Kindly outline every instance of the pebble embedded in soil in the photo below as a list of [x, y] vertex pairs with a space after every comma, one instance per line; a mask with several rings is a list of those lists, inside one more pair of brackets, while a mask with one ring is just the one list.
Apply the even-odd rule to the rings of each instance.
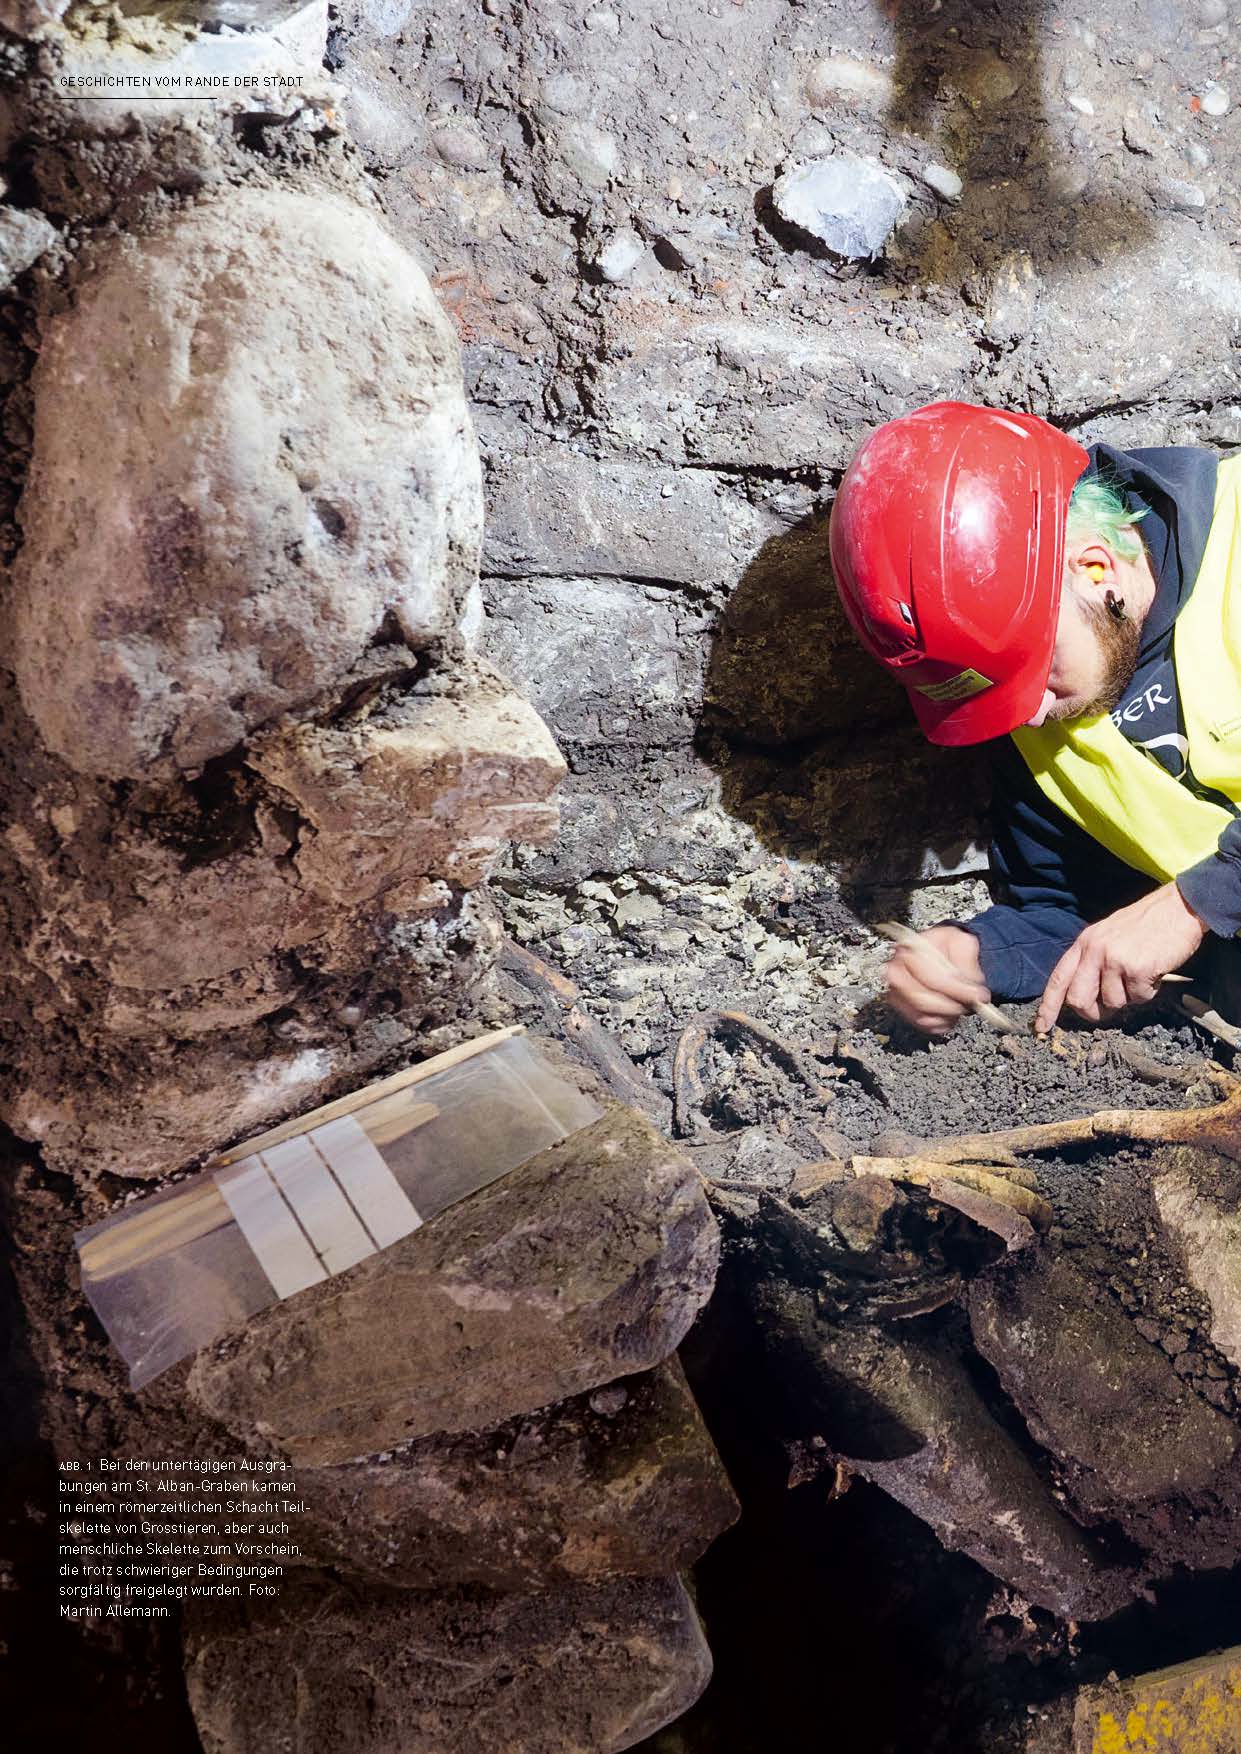
[[617, 1383], [602, 1387], [590, 1395], [589, 1404], [593, 1411], [604, 1417], [613, 1417], [624, 1408], [628, 1400], [628, 1390], [621, 1384]]
[[596, 265], [605, 279], [614, 284], [624, 283], [645, 254], [645, 243], [633, 230], [622, 230], [614, 233], [596, 258]]
[[51, 247], [59, 235], [55, 226], [37, 211], [2, 208], [0, 212], [0, 290], [5, 289]]
[[933, 161], [923, 168], [922, 181], [945, 200], [958, 201], [963, 191], [963, 183], [961, 177], [949, 167]]
[[890, 102], [893, 95], [893, 82], [887, 73], [847, 56], [835, 56], [817, 61], [806, 75], [803, 88], [808, 102], [815, 108], [827, 107], [840, 98], [862, 101], [869, 100], [879, 106]]
[[772, 190], [775, 207], [783, 219], [820, 240], [836, 253], [853, 260], [872, 259], [881, 252], [904, 212], [905, 196], [892, 179], [877, 165], [844, 153], [809, 163], [779, 176]]
[[437, 153], [443, 162], [455, 168], [478, 170], [485, 169], [489, 161], [487, 149], [484, 141], [473, 130], [458, 126], [448, 126], [436, 130], [433, 135], [433, 143]]
[[1167, 178], [1158, 183], [1152, 191], [1160, 204], [1174, 210], [1193, 213], [1206, 206], [1206, 192], [1198, 185], [1183, 179]]

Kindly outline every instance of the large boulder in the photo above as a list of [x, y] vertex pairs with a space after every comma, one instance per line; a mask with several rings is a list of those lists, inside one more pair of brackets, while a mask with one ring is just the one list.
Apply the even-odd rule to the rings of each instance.
[[481, 1432], [427, 1437], [375, 1457], [325, 1468], [299, 1468], [296, 1487], [304, 1509], [296, 1521], [296, 1563], [316, 1564], [378, 1584], [417, 1588], [476, 1585], [498, 1590], [518, 1590], [618, 1576], [654, 1576], [688, 1569], [738, 1514], [737, 1502], [678, 1362], [669, 1363]]
[[673, 1352], [711, 1291], [718, 1261], [718, 1232], [693, 1166], [636, 1111], [618, 1107], [359, 1266], [259, 1313], [242, 1332], [198, 1356], [186, 1379], [189, 1400], [248, 1447], [276, 1449], [298, 1464], [325, 1465], [364, 1456], [431, 1433], [478, 1430], [656, 1364]]
[[294, 805], [304, 825], [294, 863], [305, 892], [344, 908], [396, 881], [427, 876], [469, 889], [483, 881], [504, 842], [542, 843], [554, 837], [559, 815], [551, 797], [567, 769], [552, 736], [532, 706], [494, 671], [477, 659], [429, 684], [382, 698], [375, 711], [338, 722], [282, 725], [255, 738], [246, 761]]
[[1019, 1263], [1004, 1263], [972, 1284], [969, 1302], [974, 1339], [1038, 1442], [1061, 1459], [1078, 1501], [1089, 1510], [1105, 1516], [1123, 1507], [1208, 1490], [1236, 1456], [1241, 1433], [1228, 1417], [1207, 1404], [1175, 1371], [1171, 1359], [1158, 1347], [1145, 1341], [1123, 1311], [1062, 1256], [1040, 1250]]
[[710, 1677], [710, 1654], [685, 1588], [676, 1577], [630, 1580], [490, 1599], [471, 1593], [362, 1592], [318, 1572], [291, 1582], [274, 1603], [191, 1605], [185, 1621], [186, 1675], [190, 1704], [206, 1754], [447, 1754], [618, 1754], [653, 1733], [691, 1706]]
[[153, 235], [118, 240], [68, 311], [50, 320], [35, 375], [35, 447], [21, 514], [25, 538], [15, 573], [13, 662], [24, 702], [48, 746], [81, 772], [126, 779], [164, 758], [190, 771], [237, 745], [255, 726], [323, 690], [385, 627], [418, 649], [453, 628], [475, 576], [481, 535], [481, 480], [454, 335], [418, 266], [370, 212], [335, 198], [247, 187], [190, 209]]
[[833, 1323], [819, 1316], [811, 1293], [768, 1281], [759, 1287], [758, 1309], [774, 1368], [786, 1373], [790, 1408], [799, 1432], [818, 1436], [856, 1471], [928, 1523], [948, 1550], [961, 1550], [1030, 1601], [1065, 1619], [1105, 1618], [1132, 1598], [1140, 1584], [1136, 1575], [1117, 1568], [1059, 1506], [1022, 1445], [987, 1406], [963, 1360], [950, 1345], [916, 1332], [917, 1323], [904, 1321], [890, 1334], [876, 1323]]

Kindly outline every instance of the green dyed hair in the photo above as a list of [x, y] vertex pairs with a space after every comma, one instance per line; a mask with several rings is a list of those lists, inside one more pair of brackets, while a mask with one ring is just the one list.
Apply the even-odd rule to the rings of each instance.
[[1145, 509], [1134, 513], [1129, 510], [1120, 490], [1097, 476], [1078, 481], [1072, 492], [1066, 521], [1066, 535], [1069, 542], [1094, 536], [1107, 543], [1121, 559], [1130, 562], [1140, 559], [1143, 551], [1141, 539], [1134, 527], [1146, 513]]

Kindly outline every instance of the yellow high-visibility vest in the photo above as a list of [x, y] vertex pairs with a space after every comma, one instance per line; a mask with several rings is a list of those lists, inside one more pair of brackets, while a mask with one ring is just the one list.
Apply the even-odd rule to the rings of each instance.
[[[1117, 728], [1107, 713], [1012, 732], [1013, 739], [1042, 792], [1067, 816], [1127, 864], [1163, 884], [1212, 853], [1231, 815], [1220, 805], [1199, 798]], [[1241, 462], [1240, 458], [1219, 464], [1213, 516], [1199, 574], [1173, 628], [1173, 659], [1188, 745], [1188, 765], [1199, 782], [1241, 806]]]

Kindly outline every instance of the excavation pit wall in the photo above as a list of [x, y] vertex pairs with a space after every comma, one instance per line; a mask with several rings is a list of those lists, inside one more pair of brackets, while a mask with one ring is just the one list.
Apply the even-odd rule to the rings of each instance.
[[[1013, 1255], [916, 1194], [822, 1188], [808, 1207], [788, 1198], [799, 1165], [868, 1150], [892, 1127], [921, 1136], [1152, 1100], [1183, 1101], [1071, 1034], [1064, 1054], [1012, 1060], [976, 1027], [928, 1051], [873, 1007], [883, 955], [870, 922], [953, 918], [983, 903], [985, 762], [921, 745], [896, 696], [860, 664], [825, 580], [826, 512], [853, 446], [878, 421], [938, 395], [1031, 407], [1089, 441], [1236, 444], [1238, 278], [1227, 18], [1140, 3], [1076, 20], [810, 5], [706, 6], [691, 33], [660, 9], [486, 3], [427, 29], [400, 4], [340, 9], [318, 100], [158, 115], [54, 103], [55, 44], [8, 44], [18, 100], [6, 124], [3, 474], [10, 509], [29, 479], [45, 486], [2, 531], [24, 629], [4, 737], [15, 944], [7, 972], [22, 1290], [32, 1314], [45, 1436], [119, 1445], [187, 1408], [134, 1413], [62, 1282], [66, 1229], [249, 1131], [485, 1026], [524, 1016], [667, 1136], [679, 1129], [673, 1057], [684, 1028], [733, 1008], [778, 1033], [836, 1092], [821, 1104], [761, 1044], [711, 1036], [704, 1096], [679, 1142], [724, 1226], [723, 1268], [686, 1351], [694, 1391], [761, 1528], [774, 1450], [788, 1517], [916, 1551], [961, 1634], [1003, 1669], [1010, 1698], [979, 1745], [1016, 1748], [1025, 1706], [1099, 1660], [1125, 1671], [1132, 1643], [1072, 1647], [1071, 1625], [1127, 1626], [1179, 1566], [1201, 1593], [1234, 1561], [1232, 1167], [1216, 1154], [1064, 1153], [1039, 1169], [1054, 1226]], [[189, 351], [229, 389], [209, 418], [253, 426], [246, 345], [261, 354], [264, 407], [279, 438], [290, 384], [339, 382], [341, 333], [367, 345], [268, 477], [195, 479], [196, 458], [126, 421], [85, 463], [131, 458], [155, 508], [140, 566], [118, 552], [117, 577], [196, 580], [219, 605], [216, 714], [186, 716], [201, 672], [175, 616], [153, 676], [126, 667], [126, 615], [114, 614], [103, 676], [68, 642], [46, 579], [101, 580], [91, 532], [118, 537], [112, 488], [82, 506], [53, 490], [79, 473], [70, 421], [47, 411], [64, 329], [91, 324], [96, 278], [137, 249], [197, 298], [212, 266], [231, 319], [197, 322]], [[413, 1590], [524, 1590], [527, 1578], [502, 1532], [531, 1518], [551, 1554], [613, 1453], [588, 1392], [555, 1378], [560, 1411], [514, 1414], [571, 1466], [496, 1502], [492, 1576], [419, 1539], [383, 1569], [389, 1503], [408, 1528], [434, 1481], [442, 1534], [488, 1438], [422, 1436], [398, 1463], [352, 1457], [376, 1514], [349, 1553], [320, 1552], [355, 1588]], [[610, 1595], [609, 1623], [665, 1652], [595, 1740], [642, 1734], [703, 1686], [706, 1664], [673, 1574], [728, 1520], [715, 1448], [647, 1351], [637, 1367], [711, 1508], [686, 1534], [672, 1493], [648, 1550], [620, 1524], [574, 1537], [603, 1569], [662, 1583]], [[846, 261], [779, 212], [780, 177], [840, 152], [879, 163], [904, 196], [903, 218], [874, 260]], [[389, 499], [370, 466], [405, 483], [418, 347], [391, 329], [422, 271], [430, 369], [479, 440], [485, 527], [472, 494]], [[227, 1748], [266, 1734], [263, 1691], [244, 1691], [193, 1634], [195, 1733], [182, 1711], [168, 1734]], [[406, 255], [380, 298], [336, 283], [317, 243], [342, 210]], [[741, 1533], [703, 1561], [701, 1605], [718, 1648], [744, 1646], [747, 1623], [720, 1609]], [[982, 1520], [932, 1489], [946, 1459], [964, 1480], [971, 1445], [990, 1458]], [[246, 556], [250, 585], [177, 510], [188, 482]], [[356, 474], [331, 498], [310, 477], [342, 453], [341, 404], [357, 412]], [[231, 284], [234, 214], [298, 207], [312, 223], [245, 236]], [[144, 1667], [132, 1630], [119, 1663], [86, 1643], [66, 1659], [113, 1682]], [[958, 1714], [925, 1710], [955, 1750], [982, 1734], [966, 1686]], [[762, 1340], [738, 1437], [721, 1385]], [[1176, 1027], [1155, 1025], [1142, 1050], [1171, 1062], [1202, 1051]], [[1127, 1427], [1130, 1380], [1154, 1412], [1141, 1442], [1102, 1439]], [[310, 568], [284, 518], [318, 500]], [[490, 1661], [509, 1634], [503, 1614], [470, 1633]], [[420, 600], [385, 569], [417, 552]], [[473, 816], [462, 836], [439, 828], [460, 803], [463, 773]], [[136, 689], [141, 710], [108, 717], [112, 685]], [[272, 275], [288, 256], [295, 289], [282, 305]], [[11, 16], [23, 34], [50, 22], [32, 6]], [[182, 224], [194, 250], [148, 243]], [[728, 1717], [708, 1700], [690, 1738]]]

